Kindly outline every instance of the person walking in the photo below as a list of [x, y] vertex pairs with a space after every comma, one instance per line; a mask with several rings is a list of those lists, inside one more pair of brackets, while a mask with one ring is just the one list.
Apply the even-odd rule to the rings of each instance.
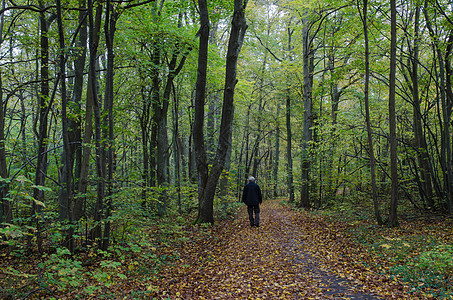
[[251, 226], [254, 227], [254, 226], [259, 227], [260, 217], [259, 219], [260, 207], [259, 205], [262, 203], [262, 196], [260, 188], [255, 182], [255, 179], [252, 175], [248, 180], [250, 181], [244, 187], [242, 197], [242, 201], [247, 205], [247, 209]]

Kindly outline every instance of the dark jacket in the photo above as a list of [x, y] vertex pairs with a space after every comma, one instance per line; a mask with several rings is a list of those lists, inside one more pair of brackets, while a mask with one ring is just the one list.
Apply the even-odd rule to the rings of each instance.
[[242, 202], [249, 206], [252, 205], [257, 205], [262, 203], [262, 196], [261, 191], [258, 185], [254, 182], [250, 182], [244, 187], [242, 197]]

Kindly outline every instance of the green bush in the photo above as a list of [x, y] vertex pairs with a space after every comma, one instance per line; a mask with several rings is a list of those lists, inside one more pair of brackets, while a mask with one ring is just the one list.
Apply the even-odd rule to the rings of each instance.
[[84, 281], [82, 274], [83, 274], [82, 263], [69, 257], [70, 253], [67, 248], [57, 248], [57, 253], [51, 254], [50, 256], [44, 255], [44, 258], [48, 258], [44, 262], [37, 265], [44, 270], [44, 284], [57, 287], [61, 290], [65, 290], [70, 287], [76, 287], [82, 284]]
[[442, 244], [429, 251], [422, 252], [419, 256], [414, 263], [414, 268], [415, 268], [421, 271], [427, 271], [433, 273], [437, 275], [442, 275], [446, 277], [450, 276], [453, 272], [453, 245], [448, 245]]

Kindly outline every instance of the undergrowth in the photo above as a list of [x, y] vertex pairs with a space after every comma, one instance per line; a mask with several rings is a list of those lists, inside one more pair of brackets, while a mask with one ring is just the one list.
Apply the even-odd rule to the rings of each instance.
[[402, 203], [399, 209], [399, 220], [400, 226], [396, 228], [389, 228], [385, 226], [378, 226], [375, 220], [370, 199], [359, 204], [355, 201], [338, 203], [326, 209], [312, 212], [322, 215], [332, 222], [347, 222], [347, 234], [356, 242], [362, 245], [374, 258], [374, 264], [382, 273], [402, 282], [410, 287], [413, 292], [422, 292], [427, 298], [450, 299], [453, 295], [453, 221], [446, 216], [430, 215], [425, 212], [419, 214], [415, 213], [407, 203]]
[[[36, 247], [27, 252], [26, 231], [17, 226], [11, 229], [17, 232], [15, 240], [11, 239], [0, 250], [0, 299], [110, 299], [114, 298], [143, 299], [153, 292], [154, 287], [146, 283], [155, 280], [159, 273], [179, 259], [179, 249], [192, 238], [210, 235], [209, 225], [192, 226], [191, 222], [195, 219], [197, 211], [191, 209], [197, 201], [189, 196], [184, 197], [180, 207], [174, 203], [169, 203], [165, 217], [159, 217], [147, 208], [130, 193], [126, 191], [114, 199], [115, 209], [110, 218], [112, 225], [111, 243], [107, 251], [102, 251], [95, 245], [83, 244], [84, 232], [78, 233], [80, 242], [75, 253], [71, 253], [61, 243], [62, 234], [57, 220], [51, 220], [54, 226], [44, 238], [44, 254], [39, 254]], [[215, 200], [216, 219], [227, 218], [233, 216], [238, 206], [235, 198], [228, 197]], [[190, 231], [198, 234], [189, 235]]]

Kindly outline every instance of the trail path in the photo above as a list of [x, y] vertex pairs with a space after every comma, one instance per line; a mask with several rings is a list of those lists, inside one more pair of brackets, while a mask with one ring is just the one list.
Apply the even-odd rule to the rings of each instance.
[[[250, 228], [244, 208], [235, 220], [224, 222], [211, 231], [207, 230], [204, 234], [194, 233], [190, 240], [178, 251], [179, 255], [177, 262], [163, 271], [161, 277], [152, 283], [156, 288], [156, 298], [185, 299], [383, 299], [384, 297], [375, 296], [364, 287], [366, 281], [356, 280], [362, 276], [371, 277], [364, 269], [353, 272], [342, 266], [347, 264], [336, 251], [344, 247], [342, 235], [327, 238], [333, 242], [320, 246], [319, 241], [331, 233], [323, 232], [324, 225], [315, 220], [305, 220], [301, 215], [275, 201], [265, 201], [261, 207], [261, 223], [259, 228]], [[330, 264], [337, 275], [330, 271]], [[374, 286], [368, 288], [377, 291]], [[334, 260], [336, 265], [331, 265]]]

